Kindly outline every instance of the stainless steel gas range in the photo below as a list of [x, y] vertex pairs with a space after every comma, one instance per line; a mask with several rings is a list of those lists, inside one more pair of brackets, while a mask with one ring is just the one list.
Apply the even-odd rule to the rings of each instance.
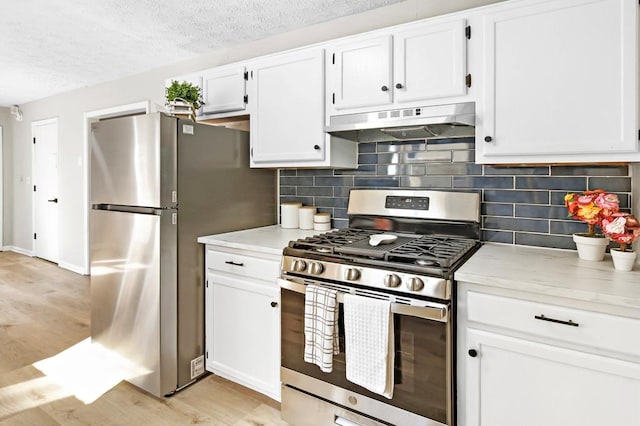
[[[343, 425], [392, 425], [451, 426], [455, 424], [454, 413], [455, 387], [454, 374], [455, 270], [480, 247], [480, 197], [478, 193], [405, 190], [354, 190], [349, 195], [349, 228], [338, 230], [291, 242], [284, 250], [280, 283], [281, 293], [281, 346], [282, 418], [295, 426], [336, 424]], [[392, 318], [391, 332], [393, 340], [393, 390], [391, 398], [347, 380], [347, 361], [350, 348], [345, 342], [344, 302], [346, 295], [388, 301]], [[305, 341], [305, 294], [310, 286], [331, 290], [336, 295], [338, 310], [337, 331], [339, 352], [333, 355], [331, 372], [323, 372], [317, 365], [304, 361]]]

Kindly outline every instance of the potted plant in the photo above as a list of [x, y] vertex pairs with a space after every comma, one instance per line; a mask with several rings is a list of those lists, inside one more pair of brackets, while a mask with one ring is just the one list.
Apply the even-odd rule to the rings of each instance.
[[611, 254], [615, 269], [622, 271], [628, 271], [632, 270], [637, 254], [629, 247], [640, 235], [640, 222], [633, 215], [618, 212], [602, 220], [602, 229], [604, 234], [610, 239], [618, 243], [621, 248], [611, 248]]
[[165, 98], [172, 114], [178, 116], [187, 116], [195, 122], [195, 112], [204, 104], [200, 87], [185, 81], [180, 82], [176, 80], [172, 80], [170, 86], [165, 89]]
[[566, 207], [568, 211], [568, 216], [586, 223], [588, 227], [587, 233], [578, 233], [573, 235], [573, 239], [576, 244], [579, 257], [585, 260], [600, 261], [604, 259], [604, 254], [610, 241], [602, 234], [596, 234], [596, 226], [600, 226], [603, 219], [608, 217], [619, 211], [619, 201], [617, 195], [605, 192], [604, 190], [598, 189], [577, 193], [567, 193], [564, 199]]

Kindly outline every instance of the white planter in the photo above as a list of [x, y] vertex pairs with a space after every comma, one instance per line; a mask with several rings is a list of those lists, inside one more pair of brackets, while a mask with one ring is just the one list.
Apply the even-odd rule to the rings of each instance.
[[611, 249], [611, 254], [615, 269], [619, 271], [631, 271], [636, 261], [637, 253], [633, 251], [624, 251], [624, 252], [619, 249]]
[[576, 244], [579, 258], [584, 260], [595, 261], [603, 261], [606, 249], [609, 244], [609, 240], [602, 236], [587, 236], [583, 234], [573, 234], [573, 239]]

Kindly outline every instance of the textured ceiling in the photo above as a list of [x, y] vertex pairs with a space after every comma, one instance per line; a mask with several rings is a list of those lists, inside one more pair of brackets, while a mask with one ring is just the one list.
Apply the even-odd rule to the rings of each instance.
[[246, 42], [398, 2], [403, 0], [100, 0], [1, 0], [0, 5], [0, 106], [18, 105], [55, 94], [120, 78], [174, 63], [232, 45]]

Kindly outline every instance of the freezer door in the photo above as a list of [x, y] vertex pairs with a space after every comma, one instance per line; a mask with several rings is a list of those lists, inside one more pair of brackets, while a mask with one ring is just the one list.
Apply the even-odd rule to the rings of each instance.
[[91, 129], [91, 164], [91, 204], [107, 204], [131, 206], [166, 207], [175, 205], [177, 184], [176, 169], [176, 137], [177, 119], [157, 113], [151, 114], [111, 119], [93, 123]]
[[116, 352], [132, 362], [145, 372], [139, 376], [124, 378], [156, 396], [162, 396], [176, 389], [177, 380], [176, 363], [177, 358], [176, 245], [177, 226], [173, 222], [175, 210], [159, 210], [154, 214], [149, 214], [93, 209], [91, 213], [91, 327], [92, 341]]

